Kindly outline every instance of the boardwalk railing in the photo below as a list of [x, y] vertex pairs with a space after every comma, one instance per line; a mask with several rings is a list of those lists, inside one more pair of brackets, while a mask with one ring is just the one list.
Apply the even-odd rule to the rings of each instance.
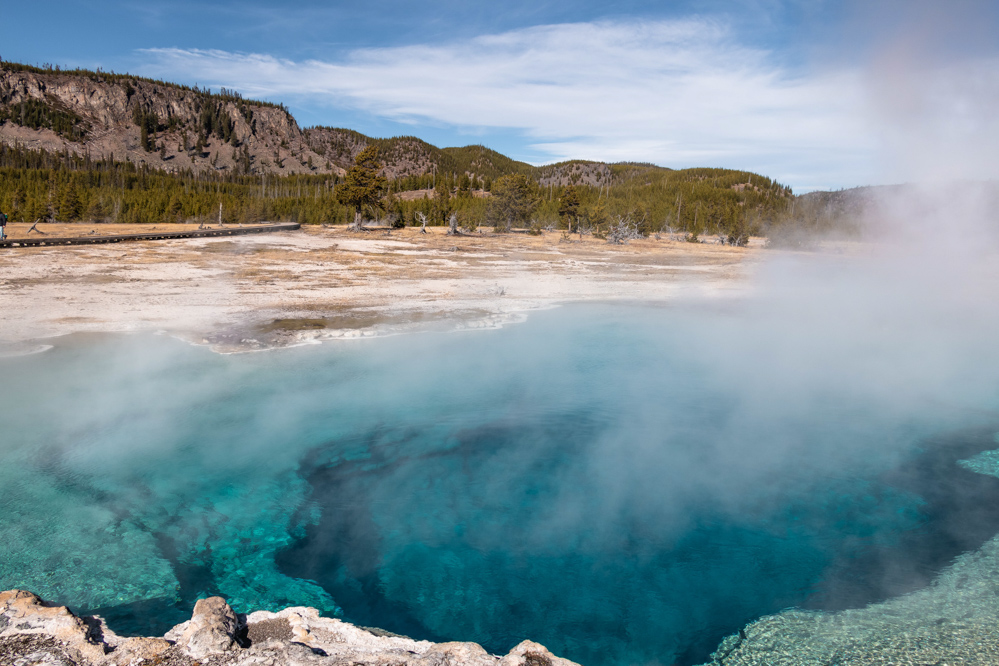
[[220, 227], [169, 232], [170, 231], [133, 234], [103, 235], [72, 237], [52, 237], [44, 236], [25, 238], [6, 238], [0, 242], [0, 248], [76, 245], [115, 243], [129, 241], [177, 239], [231, 236], [297, 230], [302, 226], [298, 223], [277, 224], [239, 227]]

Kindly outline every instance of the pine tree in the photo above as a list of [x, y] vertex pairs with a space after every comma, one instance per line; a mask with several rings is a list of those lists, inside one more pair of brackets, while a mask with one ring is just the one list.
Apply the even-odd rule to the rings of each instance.
[[60, 199], [58, 214], [61, 221], [72, 221], [78, 219], [81, 213], [81, 205], [78, 193], [74, 183], [71, 179], [63, 188]]
[[372, 144], [360, 152], [355, 159], [355, 163], [346, 174], [345, 182], [337, 188], [337, 200], [344, 205], [353, 209], [354, 213], [355, 224], [360, 224], [363, 209], [377, 206], [386, 184], [386, 178], [380, 174], [381, 165], [378, 160], [378, 150]]
[[558, 215], [561, 221], [565, 223], [567, 229], [572, 232], [572, 224], [577, 218], [579, 214], [580, 204], [579, 192], [575, 186], [568, 186], [565, 190], [559, 202]]
[[91, 220], [101, 220], [105, 218], [106, 213], [101, 201], [99, 198], [95, 197], [92, 200], [86, 212], [86, 219]]
[[537, 203], [532, 196], [531, 181], [525, 176], [517, 174], [499, 177], [492, 185], [492, 192], [487, 213], [487, 219], [494, 227], [496, 231], [509, 231], [514, 224], [525, 225], [529, 219]]

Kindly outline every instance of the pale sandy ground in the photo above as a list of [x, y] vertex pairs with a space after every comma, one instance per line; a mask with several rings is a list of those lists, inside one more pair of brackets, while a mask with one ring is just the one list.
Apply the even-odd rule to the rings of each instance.
[[[527, 311], [573, 301], [596, 300], [665, 301], [733, 295], [745, 288], [747, 273], [767, 251], [648, 238], [615, 245], [590, 237], [565, 239], [560, 231], [537, 237], [524, 234], [446, 236], [445, 229], [354, 232], [341, 228], [306, 227], [299, 231], [226, 238], [190, 239], [83, 246], [0, 249], [0, 340], [10, 352], [44, 338], [79, 331], [167, 331], [222, 351], [252, 349], [342, 337], [374, 335], [415, 328], [460, 328], [494, 326], [519, 318]], [[152, 226], [72, 225], [40, 225], [51, 237], [150, 231]], [[11, 237], [24, 237], [27, 225], [9, 225]], [[157, 229], [180, 230], [180, 225], [157, 225]]]

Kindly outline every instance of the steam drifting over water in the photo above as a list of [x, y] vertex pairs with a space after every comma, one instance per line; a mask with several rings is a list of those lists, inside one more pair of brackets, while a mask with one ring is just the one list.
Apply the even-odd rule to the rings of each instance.
[[991, 447], [999, 418], [997, 314], [981, 306], [995, 282], [965, 280], [992, 264], [965, 258], [920, 270], [890, 244], [885, 255], [787, 256], [762, 268], [756, 295], [740, 301], [664, 306], [575, 306], [535, 314], [524, 324], [494, 331], [424, 334], [225, 357], [156, 336], [69, 337], [44, 354], [3, 360], [3, 506], [0, 587], [24, 587], [79, 609], [99, 610], [119, 629], [155, 633], [182, 619], [197, 596], [221, 593], [239, 610], [309, 604], [359, 622], [421, 637], [478, 641], [499, 652], [528, 636], [581, 663], [702, 662], [721, 639], [757, 617], [790, 606], [847, 607], [918, 589], [955, 556], [992, 536], [978, 502], [999, 492], [993, 479], [956, 463]]

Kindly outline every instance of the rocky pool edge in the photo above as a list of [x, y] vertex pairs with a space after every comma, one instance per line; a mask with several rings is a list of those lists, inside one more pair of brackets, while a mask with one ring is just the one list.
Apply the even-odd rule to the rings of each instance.
[[362, 628], [337, 619], [322, 617], [315, 608], [289, 607], [278, 612], [260, 611], [237, 615], [221, 596], [198, 600], [191, 619], [172, 628], [163, 637], [122, 637], [114, 633], [99, 616], [77, 616], [64, 606], [48, 603], [33, 593], [21, 590], [0, 591], [0, 664], [43, 664], [55, 666], [137, 666], [144, 664], [163, 666], [328, 666], [347, 664], [381, 665], [404, 664], [438, 666], [579, 666], [573, 662], [557, 657], [541, 645], [525, 639], [504, 656], [491, 655], [476, 643], [462, 642], [435, 643], [415, 640], [376, 629]]

